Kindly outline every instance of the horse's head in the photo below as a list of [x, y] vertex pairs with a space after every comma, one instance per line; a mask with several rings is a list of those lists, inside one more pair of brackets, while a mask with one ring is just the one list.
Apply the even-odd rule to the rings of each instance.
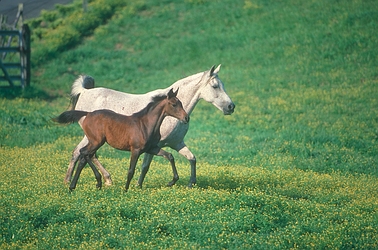
[[174, 93], [172, 88], [168, 93], [167, 98], [167, 104], [165, 110], [166, 114], [170, 116], [172, 116], [178, 119], [182, 122], [184, 123], [188, 123], [189, 121], [189, 116], [185, 110], [183, 108], [181, 101], [176, 97], [178, 92], [178, 88]]
[[199, 84], [201, 84], [200, 97], [206, 101], [212, 104], [220, 110], [226, 115], [231, 115], [234, 111], [235, 105], [225, 91], [224, 85], [218, 77], [218, 73], [220, 70], [221, 64], [216, 69], [214, 65], [209, 71], [204, 72]]

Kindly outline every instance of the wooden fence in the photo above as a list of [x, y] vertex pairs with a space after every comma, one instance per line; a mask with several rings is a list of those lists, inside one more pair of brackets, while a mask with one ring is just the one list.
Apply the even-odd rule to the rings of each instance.
[[2, 16], [0, 18], [0, 68], [4, 76], [0, 76], [0, 81], [5, 81], [10, 84], [4, 87], [15, 87], [14, 81], [19, 81], [22, 88], [30, 85], [30, 59], [31, 55], [30, 40], [30, 30], [27, 24], [23, 24], [23, 4], [19, 4], [18, 11], [14, 24], [11, 26], [6, 25], [4, 21], [6, 17]]

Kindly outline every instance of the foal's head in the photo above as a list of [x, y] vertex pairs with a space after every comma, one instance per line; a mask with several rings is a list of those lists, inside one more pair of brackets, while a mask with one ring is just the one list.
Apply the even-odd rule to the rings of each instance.
[[178, 88], [175, 93], [174, 91], [173, 93], [173, 89], [171, 89], [168, 94], [167, 97], [167, 103], [164, 110], [166, 114], [167, 115], [172, 116], [178, 119], [182, 122], [184, 123], [188, 123], [189, 121], [189, 116], [183, 108], [181, 101], [176, 97], [178, 92]]

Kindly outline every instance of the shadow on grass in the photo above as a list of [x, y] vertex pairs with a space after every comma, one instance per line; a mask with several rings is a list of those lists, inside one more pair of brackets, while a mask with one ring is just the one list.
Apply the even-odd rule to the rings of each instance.
[[0, 98], [10, 99], [9, 100], [17, 98], [34, 99], [41, 99], [49, 101], [53, 100], [57, 98], [57, 96], [50, 95], [46, 92], [40, 89], [36, 88], [32, 86], [21, 88], [20, 86], [10, 87], [6, 87], [0, 86]]
[[229, 178], [226, 176], [218, 176], [214, 177], [208, 176], [201, 176], [199, 182], [195, 185], [198, 187], [204, 189], [209, 189], [209, 188], [217, 190], [234, 190], [240, 187], [245, 187], [247, 186], [243, 186], [244, 181], [240, 180], [236, 180], [231, 178]]

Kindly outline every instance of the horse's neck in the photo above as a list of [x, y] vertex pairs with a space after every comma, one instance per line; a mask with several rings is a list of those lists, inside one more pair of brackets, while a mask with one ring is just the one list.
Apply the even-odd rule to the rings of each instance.
[[160, 136], [160, 127], [166, 115], [163, 111], [165, 105], [164, 101], [162, 101], [155, 106], [151, 107], [151, 109], [146, 112], [141, 118], [142, 122], [147, 130], [148, 137], [159, 134]]
[[177, 97], [182, 103], [184, 110], [190, 115], [193, 110], [200, 99], [200, 90], [202, 86], [203, 85], [198, 82], [200, 81], [203, 74], [203, 72], [192, 75], [183, 79], [179, 80], [169, 87], [168, 89], [174, 88], [175, 90], [179, 87], [178, 95]]

